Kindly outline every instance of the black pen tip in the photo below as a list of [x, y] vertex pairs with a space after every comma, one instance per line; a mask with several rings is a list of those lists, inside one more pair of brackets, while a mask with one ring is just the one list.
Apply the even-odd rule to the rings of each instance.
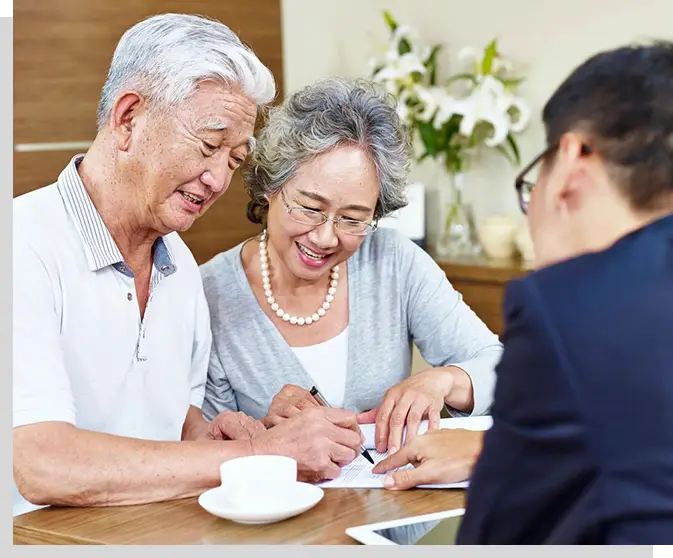
[[375, 463], [373, 459], [367, 450], [365, 450], [362, 454], [370, 463], [374, 465]]

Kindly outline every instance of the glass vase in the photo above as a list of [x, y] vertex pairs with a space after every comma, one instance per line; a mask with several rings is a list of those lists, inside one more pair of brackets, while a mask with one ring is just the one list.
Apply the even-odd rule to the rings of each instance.
[[463, 173], [454, 173], [442, 172], [438, 185], [442, 207], [441, 223], [436, 250], [438, 256], [444, 258], [476, 257], [482, 254], [482, 248], [477, 235], [473, 211], [470, 205], [465, 202], [464, 195], [465, 177]]

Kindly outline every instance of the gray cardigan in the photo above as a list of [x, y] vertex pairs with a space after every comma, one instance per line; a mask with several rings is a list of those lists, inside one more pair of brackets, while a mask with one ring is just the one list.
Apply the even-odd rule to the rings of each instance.
[[[348, 363], [344, 408], [360, 412], [379, 406], [385, 391], [411, 374], [412, 342], [416, 344], [425, 360], [432, 366], [457, 365], [471, 376], [474, 390], [474, 415], [487, 414], [491, 405], [495, 379], [494, 369], [502, 354], [502, 346], [498, 339], [464, 302], [461, 295], [451, 286], [444, 273], [428, 254], [395, 230], [381, 228], [368, 236], [355, 254], [348, 260], [349, 296], [349, 317]], [[210, 311], [213, 340], [203, 412], [209, 420], [223, 410], [238, 410], [258, 419], [265, 415], [272, 399], [285, 384], [295, 384], [310, 390], [313, 381], [274, 325], [258, 304], [243, 269], [240, 244], [201, 266], [205, 292]]]

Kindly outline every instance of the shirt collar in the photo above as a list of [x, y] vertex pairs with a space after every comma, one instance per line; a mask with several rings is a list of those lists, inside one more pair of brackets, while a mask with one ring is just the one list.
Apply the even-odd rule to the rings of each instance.
[[[58, 179], [58, 188], [66, 208], [73, 220], [76, 228], [82, 240], [89, 266], [92, 271], [96, 271], [112, 265], [116, 267], [123, 263], [123, 257], [115, 242], [90, 197], [78, 173], [77, 168], [84, 156], [80, 154], [75, 156], [61, 173]], [[166, 242], [163, 237], [159, 237], [152, 248], [154, 265], [160, 273], [166, 276], [176, 272], [176, 267]]]

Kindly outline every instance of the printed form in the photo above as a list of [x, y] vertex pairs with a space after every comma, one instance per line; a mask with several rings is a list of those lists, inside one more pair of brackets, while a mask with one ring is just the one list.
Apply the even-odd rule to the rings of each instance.
[[[372, 473], [373, 465], [360, 454], [353, 462], [342, 468], [340, 476], [335, 479], [322, 482], [317, 485], [323, 488], [383, 488], [383, 481], [388, 474], [380, 475]], [[449, 428], [459, 428], [482, 431], [487, 430], [492, 424], [491, 416], [482, 416], [478, 417], [459, 417], [440, 420], [440, 429]], [[374, 451], [374, 436], [375, 426], [371, 425], [361, 425], [362, 432], [365, 436], [365, 445], [376, 464], [387, 457], [387, 452], [382, 454]], [[469, 479], [461, 482], [445, 484], [419, 485], [418, 488], [466, 488], [469, 484]], [[427, 419], [421, 423], [420, 433], [427, 431]], [[413, 468], [412, 464], [398, 469]]]

